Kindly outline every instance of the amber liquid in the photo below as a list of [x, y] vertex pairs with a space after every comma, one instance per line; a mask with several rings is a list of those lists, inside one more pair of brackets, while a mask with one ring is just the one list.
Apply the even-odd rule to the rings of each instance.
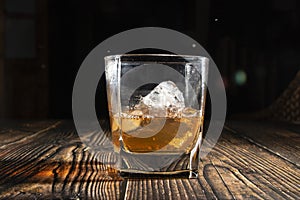
[[201, 116], [185, 117], [162, 117], [140, 116], [136, 116], [126, 114], [120, 117], [111, 115], [112, 139], [116, 150], [120, 148], [120, 141], [122, 142], [123, 150], [129, 153], [160, 153], [164, 152], [173, 153], [179, 152], [183, 153], [187, 153], [191, 151], [199, 139], [200, 130], [203, 120]]

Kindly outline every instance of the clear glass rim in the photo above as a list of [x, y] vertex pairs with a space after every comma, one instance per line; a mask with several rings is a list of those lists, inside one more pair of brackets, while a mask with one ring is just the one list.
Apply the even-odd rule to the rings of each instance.
[[205, 60], [209, 60], [210, 59], [204, 56], [194, 55], [190, 55], [172, 54], [117, 54], [115, 55], [109, 55], [104, 57], [105, 60], [110, 60], [118, 58], [123, 58], [144, 57], [159, 57], [164, 58], [168, 57], [175, 58], [183, 58], [189, 61]]

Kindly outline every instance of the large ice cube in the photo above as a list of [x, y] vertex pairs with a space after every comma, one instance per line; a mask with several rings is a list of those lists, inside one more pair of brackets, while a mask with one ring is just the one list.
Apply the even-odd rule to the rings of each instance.
[[156, 109], [160, 109], [165, 110], [168, 108], [183, 108], [185, 107], [184, 98], [182, 93], [173, 81], [165, 81], [163, 82], [162, 82], [158, 85], [147, 95], [141, 99], [141, 103], [142, 103], [147, 106]]

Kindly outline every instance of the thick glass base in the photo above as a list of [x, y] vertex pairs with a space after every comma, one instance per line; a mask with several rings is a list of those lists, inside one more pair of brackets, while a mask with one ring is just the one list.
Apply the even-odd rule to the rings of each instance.
[[183, 171], [165, 172], [148, 172], [140, 171], [142, 172], [134, 171], [120, 171], [120, 175], [124, 178], [197, 178], [198, 176], [198, 170], [189, 171], [187, 170], [188, 171]]
[[199, 152], [199, 148], [195, 148], [192, 152], [188, 153], [182, 152], [163, 152], [141, 153], [132, 153], [124, 151], [121, 147], [120, 156], [119, 170], [121, 176], [127, 178], [149, 178], [162, 177], [198, 178]]

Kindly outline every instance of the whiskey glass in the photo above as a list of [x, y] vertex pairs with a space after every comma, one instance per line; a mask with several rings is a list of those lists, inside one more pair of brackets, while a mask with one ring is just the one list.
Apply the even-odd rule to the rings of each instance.
[[111, 139], [113, 143], [115, 152], [118, 157], [117, 169], [122, 177], [179, 177], [194, 178], [198, 177], [198, 172], [200, 157], [200, 151], [202, 139], [208, 73], [209, 59], [201, 56], [164, 54], [124, 54], [122, 55], [113, 55], [105, 57], [105, 67], [106, 83], [111, 131]]

